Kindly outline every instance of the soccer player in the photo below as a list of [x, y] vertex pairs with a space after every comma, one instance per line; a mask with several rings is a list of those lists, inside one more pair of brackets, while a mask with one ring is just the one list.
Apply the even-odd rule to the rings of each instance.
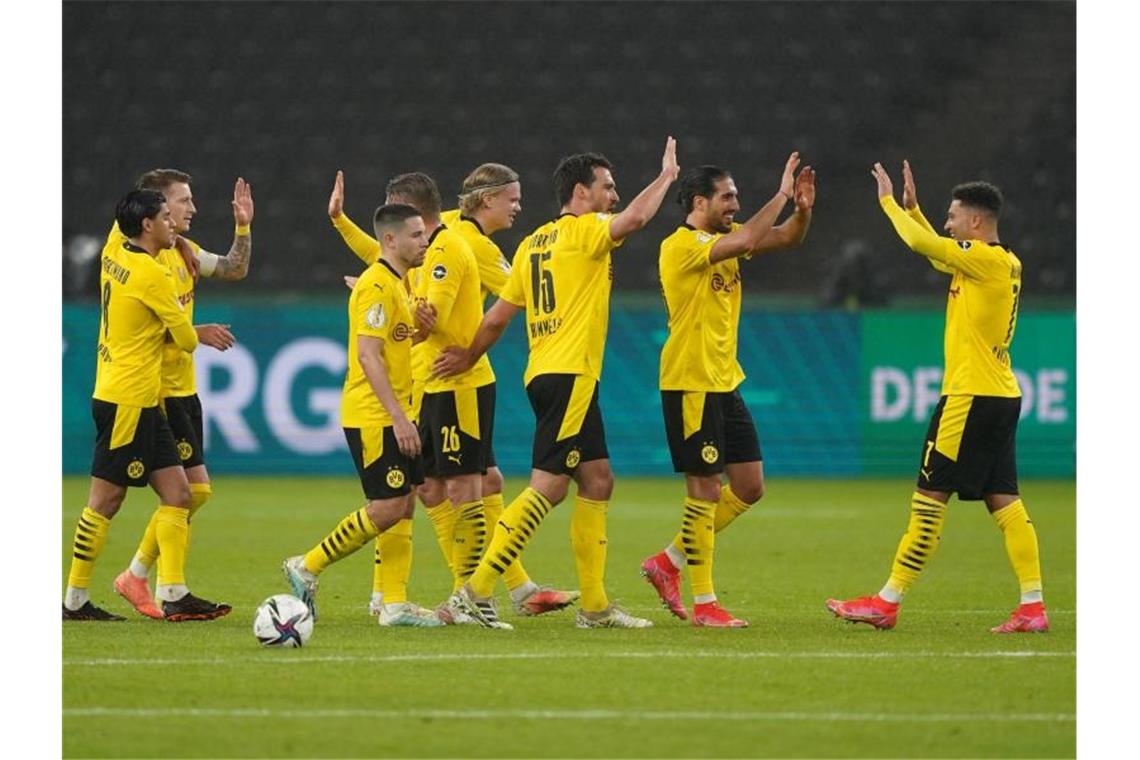
[[[468, 309], [452, 313], [447, 292], [455, 284], [447, 273], [440, 281], [422, 276], [436, 269], [430, 260], [417, 272], [416, 289], [425, 304], [442, 317], [444, 307], [458, 324], [440, 330], [461, 330], [463, 341], [469, 341], [482, 314], [482, 303], [488, 294], [498, 294], [506, 282], [511, 267], [489, 235], [511, 227], [521, 207], [521, 189], [516, 172], [502, 164], [488, 163], [478, 167], [464, 180], [459, 209], [439, 213], [441, 199], [427, 175], [404, 175], [388, 183], [388, 201], [397, 199], [415, 206], [431, 221], [437, 215], [439, 227], [449, 230], [429, 251], [429, 260], [458, 248], [454, 234], [467, 243], [474, 255], [480, 289], [478, 318], [470, 319], [470, 296], [464, 292]], [[453, 578], [453, 591], [463, 584], [479, 555], [475, 555], [468, 536], [461, 532], [457, 545], [455, 530], [461, 516], [441, 478], [433, 477], [429, 468], [428, 477], [419, 492]], [[480, 483], [485, 526], [496, 526], [503, 509], [502, 474], [495, 462], [492, 444], [495, 383], [493, 379], [477, 389], [478, 420], [487, 426]], [[578, 593], [553, 589], [533, 582], [519, 561], [503, 579], [518, 614], [537, 615], [566, 607], [578, 598]], [[392, 598], [390, 588], [406, 588], [407, 570], [394, 582], [394, 548], [398, 559], [407, 554], [385, 534], [378, 537], [371, 608], [378, 613], [385, 598]], [[338, 171], [329, 205], [329, 217], [348, 245], [364, 262], [375, 255], [376, 241], [361, 230], [343, 213], [344, 173]], [[429, 344], [413, 350], [414, 408], [417, 419], [428, 381], [427, 370], [442, 341], [436, 341], [434, 350]], [[440, 609], [445, 618], [455, 622], [475, 622], [446, 602]], [[419, 420], [425, 433], [453, 426]], [[411, 515], [404, 531], [410, 552]], [[429, 220], [429, 236], [437, 234]], [[436, 381], [438, 385], [446, 390], [446, 381]]]
[[97, 433], [88, 503], [79, 518], [74, 539], [73, 556], [63, 608], [63, 620], [117, 621], [125, 619], [93, 605], [88, 593], [93, 567], [106, 541], [111, 520], [122, 505], [128, 486], [150, 485], [160, 497], [154, 536], [164, 560], [157, 593], [162, 602], [162, 614], [168, 621], [209, 620], [226, 615], [232, 608], [191, 595], [184, 574], [191, 492], [170, 427], [159, 408], [163, 348], [167, 335], [181, 351], [193, 351], [200, 341], [176, 295], [172, 272], [156, 259], [160, 251], [174, 246], [175, 230], [169, 206], [160, 192], [134, 189], [116, 207], [116, 223], [123, 237], [108, 241], [101, 256], [101, 325], [97, 350], [97, 371], [92, 407]]
[[[154, 169], [143, 174], [136, 183], [136, 189], [157, 191], [166, 198], [177, 237], [176, 245], [158, 252], [157, 260], [171, 270], [177, 297], [191, 323], [196, 299], [195, 286], [200, 276], [229, 281], [242, 280], [248, 272], [252, 246], [250, 228], [254, 212], [251, 186], [240, 177], [236, 180], [232, 204], [235, 223], [235, 235], [230, 251], [224, 256], [211, 253], [185, 237], [197, 210], [193, 200], [190, 174], [174, 169]], [[194, 517], [212, 495], [212, 484], [204, 461], [202, 407], [197, 393], [193, 355], [168, 342], [163, 349], [160, 404], [173, 433], [181, 463], [185, 469], [191, 493], [188, 521], [192, 523]], [[150, 594], [147, 579], [151, 567], [158, 561], [159, 585], [163, 583], [164, 568], [156, 538], [157, 508], [147, 526], [129, 566], [114, 579], [114, 590], [132, 604], [140, 614], [159, 620], [163, 616]], [[201, 343], [223, 351], [233, 346], [235, 340], [227, 324], [201, 324], [194, 327]], [[125, 239], [118, 227], [113, 225], [107, 242]]]
[[[735, 181], [727, 170], [709, 164], [690, 170], [681, 178], [677, 200], [686, 214], [685, 223], [661, 243], [659, 269], [668, 317], [669, 334], [661, 352], [660, 385], [666, 432], [675, 472], [685, 473], [686, 495], [680, 532], [664, 550], [644, 560], [640, 569], [673, 614], [684, 620], [689, 616], [680, 597], [680, 569], [687, 564], [694, 597], [693, 625], [717, 627], [744, 627], [748, 623], [731, 615], [718, 603], [713, 584], [714, 537], [760, 499], [764, 490], [762, 455], [755, 425], [738, 389], [745, 376], [737, 359], [737, 341], [742, 295], [740, 258], [801, 244], [809, 228], [815, 194], [814, 173], [809, 166], [795, 176], [799, 153], [790, 154], [777, 193], [743, 225], [733, 220], [740, 207]], [[774, 226], [785, 205], [794, 200], [795, 211], [782, 225]]]
[[[315, 599], [319, 575], [330, 565], [357, 551], [404, 518], [414, 499], [412, 486], [423, 482], [420, 434], [411, 419], [411, 343], [420, 340], [404, 278], [409, 270], [422, 265], [428, 242], [423, 220], [416, 208], [403, 204], [384, 204], [374, 213], [374, 230], [381, 247], [380, 257], [358, 278], [349, 300], [348, 368], [342, 397], [341, 416], [348, 444], [368, 504], [343, 518], [325, 538], [304, 554], [285, 559], [283, 572], [294, 593], [305, 601], [316, 619]], [[429, 627], [443, 625], [433, 612], [408, 604], [401, 612], [401, 624]]]
[[1045, 632], [1049, 626], [1043, 600], [1037, 535], [1018, 490], [1015, 454], [1015, 440], [1022, 395], [1011, 367], [1010, 348], [1015, 332], [1023, 267], [1017, 256], [999, 240], [998, 221], [1003, 201], [1000, 189], [986, 182], [970, 182], [954, 187], [944, 228], [950, 237], [940, 237], [921, 212], [909, 162], [903, 162], [903, 208], [894, 200], [892, 179], [878, 162], [873, 167], [880, 205], [907, 246], [927, 258], [936, 270], [951, 275], [944, 340], [945, 366], [940, 401], [934, 411], [920, 457], [917, 487], [911, 498], [909, 527], [899, 543], [887, 583], [878, 594], [844, 601], [829, 598], [826, 606], [838, 617], [884, 629], [895, 627], [900, 601], [937, 550], [950, 496], [956, 492], [962, 501], [983, 501], [1003, 534], [1006, 551], [1020, 586], [1020, 602], [1007, 621], [991, 629], [994, 633]]
[[561, 214], [525, 238], [517, 249], [509, 279], [495, 305], [489, 310], [469, 347], [451, 346], [433, 363], [436, 376], [458, 375], [468, 370], [486, 352], [520, 310], [525, 310], [530, 359], [523, 379], [536, 417], [530, 484], [503, 512], [497, 530], [477, 569], [454, 597], [466, 612], [486, 627], [496, 627], [499, 619], [490, 597], [496, 580], [516, 561], [548, 512], [565, 498], [572, 478], [578, 486], [571, 522], [571, 535], [580, 585], [581, 605], [575, 620], [578, 627], [651, 627], [651, 621], [633, 616], [609, 602], [604, 586], [606, 550], [606, 509], [614, 487], [598, 398], [612, 281], [611, 252], [629, 236], [651, 221], [679, 171], [673, 137], [667, 140], [660, 173], [621, 213], [611, 214], [619, 199], [608, 159], [593, 152], [563, 158], [553, 175]]

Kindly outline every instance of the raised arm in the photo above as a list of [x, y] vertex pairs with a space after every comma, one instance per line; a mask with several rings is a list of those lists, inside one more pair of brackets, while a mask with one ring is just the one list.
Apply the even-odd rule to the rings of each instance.
[[236, 180], [232, 202], [235, 224], [235, 236], [229, 252], [223, 257], [204, 250], [198, 251], [201, 275], [223, 280], [236, 281], [245, 278], [248, 274], [251, 255], [251, 225], [254, 214], [254, 205], [251, 186], [241, 176]]
[[479, 358], [488, 351], [501, 336], [512, 319], [523, 308], [501, 298], [487, 311], [469, 347], [450, 346], [444, 349], [433, 363], [432, 372], [433, 377], [446, 377], [460, 374], [470, 369]]
[[795, 171], [800, 162], [798, 152], [793, 152], [787, 160], [778, 191], [764, 206], [736, 230], [721, 237], [714, 243], [709, 256], [710, 262], [715, 263], [761, 250], [766, 241], [770, 241], [775, 222], [788, 201], [793, 199], [796, 182]]
[[672, 136], [668, 137], [662, 161], [661, 173], [632, 200], [626, 208], [610, 219], [609, 234], [612, 240], [619, 241], [636, 231], [645, 227], [658, 211], [670, 185], [675, 181], [680, 171], [676, 157], [676, 141]]
[[388, 369], [382, 355], [383, 339], [373, 336], [357, 335], [357, 347], [359, 362], [373, 392], [393, 420], [393, 429], [400, 451], [408, 456], [417, 456], [420, 452], [420, 437], [416, 428], [408, 419], [403, 408], [396, 397], [389, 378]]
[[380, 254], [380, 247], [379, 242], [359, 227], [343, 213], [344, 191], [344, 178], [343, 171], [338, 170], [334, 182], [334, 187], [330, 196], [328, 208], [328, 214], [333, 225], [356, 256], [368, 265], [375, 263]]
[[[926, 230], [933, 234], [938, 234], [935, 229], [923, 214], [918, 203], [916, 185], [909, 161], [904, 159], [902, 172], [903, 176], [903, 200], [902, 205], [908, 215]], [[953, 273], [951, 268], [934, 259], [928, 259], [933, 268], [944, 273]]]

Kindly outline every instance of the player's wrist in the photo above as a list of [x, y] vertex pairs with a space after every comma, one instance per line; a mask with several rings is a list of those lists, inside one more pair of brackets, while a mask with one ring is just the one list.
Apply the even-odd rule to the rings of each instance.
[[235, 224], [235, 236], [249, 236], [251, 233], [251, 224], [247, 223], [248, 224]]

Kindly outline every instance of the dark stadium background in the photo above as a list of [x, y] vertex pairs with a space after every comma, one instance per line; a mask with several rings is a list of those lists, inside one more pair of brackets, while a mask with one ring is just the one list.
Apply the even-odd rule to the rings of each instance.
[[[431, 173], [450, 200], [467, 172], [483, 161], [501, 161], [521, 172], [525, 207], [514, 228], [495, 238], [509, 257], [520, 237], [556, 212], [549, 178], [560, 156], [579, 151], [603, 151], [615, 164], [619, 192], [627, 201], [656, 173], [666, 133], [677, 136], [682, 167], [715, 162], [734, 171], [746, 214], [773, 194], [786, 154], [796, 148], [818, 171], [820, 192], [811, 232], [803, 251], [774, 256], [744, 286], [762, 299], [792, 295], [820, 302], [842, 269], [840, 290], [861, 292], [863, 302], [941, 292], [942, 279], [917, 257], [899, 255], [897, 240], [876, 205], [869, 166], [879, 159], [897, 176], [904, 156], [915, 166], [921, 202], [929, 218], [940, 227], [953, 183], [980, 177], [1004, 187], [1008, 198], [1002, 236], [1025, 258], [1025, 301], [1075, 295], [1075, 4], [1060, 2], [487, 3], [237, 2], [122, 3], [68, 2], [63, 14], [64, 249], [79, 236], [104, 236], [116, 201], [140, 171], [173, 164], [192, 173], [200, 212], [192, 235], [224, 254], [232, 233], [228, 202], [237, 174], [252, 182], [257, 203], [254, 267], [239, 293], [334, 293], [351, 261], [328, 223], [324, 210], [336, 168], [347, 171], [347, 213], [365, 224], [389, 176], [414, 169]], [[616, 288], [657, 292], [656, 244], [680, 219], [671, 199], [648, 230], [630, 241], [615, 259]], [[65, 298], [94, 298], [93, 281], [65, 263]]]

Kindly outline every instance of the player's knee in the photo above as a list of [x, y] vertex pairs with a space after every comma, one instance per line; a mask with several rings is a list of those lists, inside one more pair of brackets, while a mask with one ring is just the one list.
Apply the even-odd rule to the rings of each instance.
[[482, 477], [482, 495], [501, 493], [503, 489], [503, 478], [501, 472], [497, 466], [489, 469]]
[[609, 501], [612, 496], [614, 485], [614, 477], [612, 471], [608, 469], [593, 472], [587, 477], [583, 479], [580, 489], [580, 494], [587, 498], [599, 501]]
[[760, 479], [742, 484], [731, 486], [733, 491], [740, 500], [750, 505], [755, 504], [764, 496], [765, 490], [764, 480]]
[[163, 500], [170, 506], [182, 508], [189, 510], [192, 504], [192, 496], [189, 483], [184, 482], [179, 484], [170, 486], [166, 489], [167, 493]]

